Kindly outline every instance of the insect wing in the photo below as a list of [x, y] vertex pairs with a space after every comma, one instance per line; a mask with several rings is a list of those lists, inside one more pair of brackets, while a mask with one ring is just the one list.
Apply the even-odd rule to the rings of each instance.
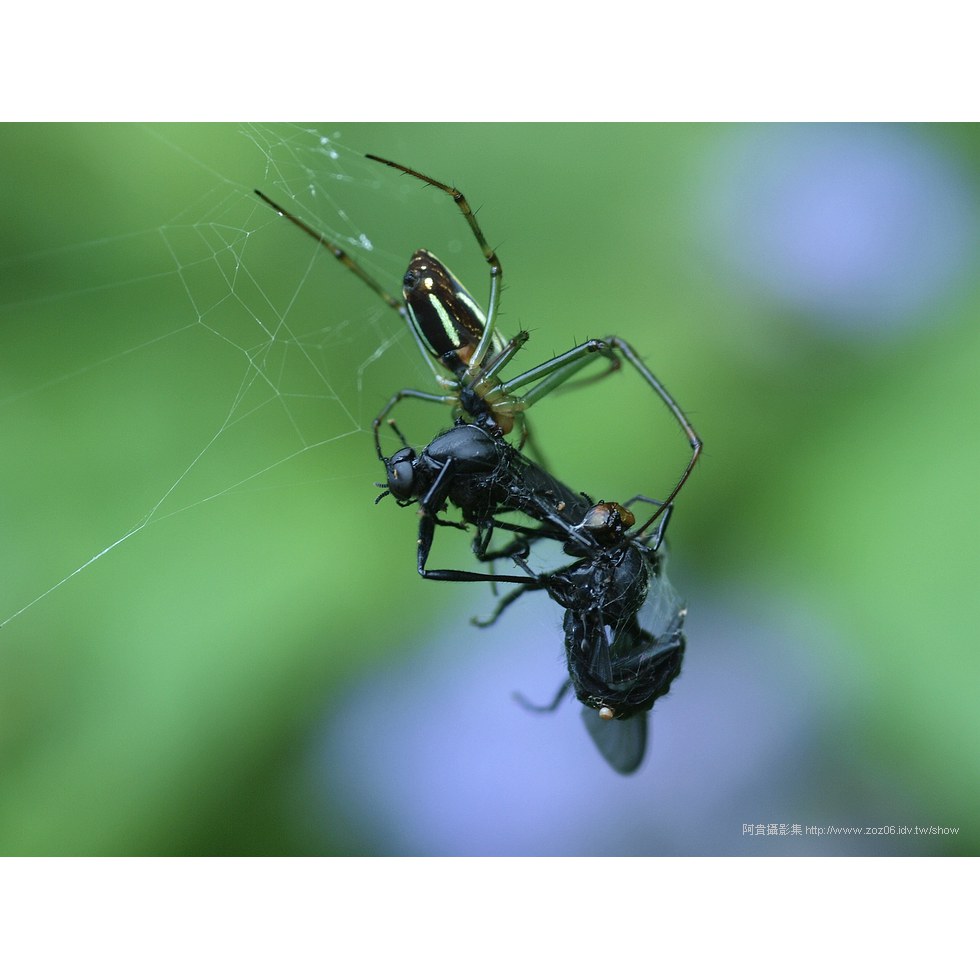
[[612, 768], [621, 774], [627, 775], [636, 771], [642, 762], [646, 749], [648, 728], [647, 713], [641, 712], [624, 719], [603, 719], [596, 710], [583, 706], [582, 713], [583, 721], [588, 732], [599, 751]]
[[647, 597], [639, 613], [639, 622], [642, 628], [655, 637], [666, 639], [673, 634], [679, 633], [682, 629], [687, 610], [683, 601], [674, 589], [666, 575], [666, 546], [662, 545], [652, 560]]
[[650, 709], [655, 701], [668, 692], [673, 681], [680, 673], [685, 645], [683, 626], [687, 611], [685, 605], [667, 579], [662, 560], [652, 568], [646, 600], [636, 618], [644, 640], [635, 643], [632, 650], [624, 652], [619, 662], [623, 675], [632, 677], [629, 700], [634, 705]]

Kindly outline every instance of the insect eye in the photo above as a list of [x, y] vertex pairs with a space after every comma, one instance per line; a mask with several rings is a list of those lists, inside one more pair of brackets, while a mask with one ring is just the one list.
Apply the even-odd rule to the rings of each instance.
[[414, 465], [416, 458], [415, 450], [406, 447], [392, 456], [387, 465], [388, 477], [388, 487], [393, 496], [403, 500], [411, 497], [414, 489], [415, 479]]
[[627, 529], [635, 523], [634, 515], [622, 505], [612, 502], [600, 502], [589, 509], [579, 526], [592, 532], [598, 542], [605, 545], [613, 545], [622, 539]]

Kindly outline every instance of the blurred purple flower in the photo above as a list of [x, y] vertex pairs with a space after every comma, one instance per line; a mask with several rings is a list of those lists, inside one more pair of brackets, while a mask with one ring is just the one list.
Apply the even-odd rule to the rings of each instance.
[[978, 238], [977, 213], [972, 189], [952, 158], [930, 142], [928, 128], [857, 124], [765, 126], [742, 129], [731, 147], [713, 161], [701, 227], [740, 287], [749, 286], [833, 329], [877, 334], [928, 323], [929, 307], [964, 280], [966, 271], [975, 264]]

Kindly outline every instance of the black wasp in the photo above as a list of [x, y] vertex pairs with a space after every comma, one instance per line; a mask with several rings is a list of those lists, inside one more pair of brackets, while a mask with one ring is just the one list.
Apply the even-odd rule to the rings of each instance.
[[[494, 530], [516, 531], [524, 542], [540, 536], [562, 540], [575, 535], [574, 522], [583, 519], [590, 503], [586, 497], [571, 490], [502, 439], [478, 425], [460, 422], [434, 439], [419, 454], [407, 444], [391, 457], [384, 457], [375, 429], [377, 453], [387, 469], [387, 490], [401, 506], [419, 503], [420, 519], [416, 568], [423, 577], [445, 581], [479, 581], [525, 583], [528, 577], [478, 573], [453, 569], [432, 569], [426, 568], [436, 525], [464, 528], [471, 524], [477, 528], [473, 551], [482, 562], [498, 557], [487, 550]], [[538, 523], [534, 529], [501, 520], [501, 514], [522, 513]], [[463, 523], [447, 521], [437, 516], [450, 502], [461, 510]]]
[[[566, 487], [505, 442], [475, 425], [462, 423], [434, 439], [419, 455], [408, 446], [387, 460], [388, 490], [400, 503], [419, 502], [421, 511], [417, 565], [421, 575], [439, 580], [505, 582], [519, 585], [501, 601], [491, 619], [476, 625], [488, 626], [523, 593], [543, 589], [566, 610], [563, 625], [569, 678], [547, 710], [555, 709], [570, 686], [582, 703], [586, 728], [608, 762], [620, 773], [631, 773], [641, 764], [647, 740], [647, 713], [679, 673], [685, 644], [682, 628], [686, 611], [665, 577], [663, 537], [674, 505], [668, 505], [653, 531], [628, 533], [636, 519], [624, 505], [601, 502], [597, 505]], [[523, 576], [479, 573], [454, 569], [436, 570], [425, 568], [436, 524], [466, 527], [436, 517], [449, 501], [460, 509], [465, 522], [478, 526], [474, 550], [481, 562], [511, 557], [525, 572]], [[549, 574], [536, 574], [527, 563], [532, 542], [543, 537], [558, 540], [576, 561]], [[487, 550], [493, 530], [516, 532], [512, 542], [497, 552]], [[540, 522], [530, 529], [500, 519], [507, 511], [518, 511]], [[659, 508], [661, 502], [637, 496], [627, 504], [639, 499]]]
[[[583, 706], [582, 713], [587, 730], [610, 765], [623, 775], [635, 771], [643, 760], [647, 739], [647, 713], [679, 674], [686, 641], [682, 632], [686, 609], [666, 578], [664, 534], [674, 505], [668, 506], [655, 530], [641, 537], [627, 533], [636, 521], [631, 511], [616, 502], [601, 502], [589, 508], [564, 545], [565, 554], [579, 559], [551, 573], [535, 574], [526, 563], [528, 544], [515, 539], [510, 554], [527, 573], [529, 579], [502, 599], [490, 619], [474, 623], [489, 627], [509, 605], [526, 592], [543, 589], [565, 610], [563, 626], [568, 677], [549, 706], [537, 707], [518, 697], [525, 706], [538, 711], [554, 711], [570, 688]], [[658, 502], [640, 496], [626, 502], [642, 501], [657, 506]]]
[[[566, 647], [579, 651], [569, 658], [570, 682], [594, 719], [622, 718], [624, 724], [648, 709], [676, 675], [683, 649], [683, 607], [669, 600], [657, 553], [672, 503], [700, 455], [702, 443], [681, 408], [628, 344], [619, 337], [589, 340], [505, 382], [499, 376], [529, 338], [524, 330], [506, 342], [495, 327], [502, 282], [502, 264], [486, 239], [465, 197], [459, 190], [390, 160], [368, 157], [422, 181], [450, 195], [465, 218], [491, 270], [487, 314], [440, 259], [423, 248], [414, 252], [403, 280], [403, 302], [399, 302], [343, 250], [258, 190], [263, 201], [325, 247], [405, 320], [429, 362], [442, 394], [406, 389], [394, 393], [373, 422], [377, 453], [386, 470], [386, 489], [401, 505], [420, 503], [417, 569], [424, 577], [446, 581], [514, 582], [522, 587], [500, 608], [524, 591], [543, 588], [565, 608]], [[503, 439], [519, 423], [522, 445], [527, 433], [524, 412], [597, 357], [606, 358], [612, 371], [625, 359], [669, 408], [687, 437], [693, 454], [675, 487], [638, 531], [626, 534], [625, 508], [596, 510], [589, 499], [568, 489]], [[383, 455], [379, 429], [397, 403], [407, 397], [451, 406], [458, 423], [417, 453], [391, 421], [404, 446], [392, 456]], [[481, 561], [507, 555], [524, 567], [525, 576], [426, 568], [436, 526], [462, 527], [476, 525], [475, 554]], [[676, 668], [644, 695], [656, 672], [647, 667], [662, 635], [641, 626], [641, 614], [655, 593], [660, 606], [676, 606], [665, 625], [666, 653], [676, 657]], [[525, 563], [531, 542], [539, 538], [557, 539], [578, 561], [548, 576], [535, 575]], [[600, 738], [589, 720], [589, 730], [610, 762], [621, 771], [632, 771], [642, 758], [646, 716], [641, 741], [635, 721], [626, 740], [633, 752], [603, 748], [610, 736]], [[494, 529], [516, 532], [513, 544], [494, 555], [488, 548]], [[536, 522], [531, 528], [501, 519], [505, 513], [521, 513]], [[438, 516], [450, 502], [462, 511], [462, 524]]]

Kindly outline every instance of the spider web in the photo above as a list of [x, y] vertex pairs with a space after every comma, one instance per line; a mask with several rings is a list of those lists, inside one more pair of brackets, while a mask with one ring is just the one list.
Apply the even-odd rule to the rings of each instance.
[[[298, 488], [315, 489], [328, 501], [341, 489], [362, 495], [380, 475], [370, 442], [370, 422], [390, 391], [405, 385], [432, 387], [432, 380], [398, 317], [324, 249], [266, 207], [252, 193], [257, 186], [339, 244], [393, 293], [411, 250], [406, 199], [421, 189], [395, 180], [342, 141], [342, 133], [287, 126], [247, 126], [231, 134], [241, 162], [236, 171], [221, 171], [163, 128], [139, 134], [180, 173], [191, 173], [205, 189], [171, 218], [148, 230], [119, 232], [120, 218], [110, 221], [107, 235], [80, 244], [13, 255], [3, 263], [8, 365], [23, 357], [0, 403], [6, 415], [7, 458], [33, 457], [44, 493], [8, 500], [8, 520], [33, 559], [9, 570], [2, 626], [34, 609], [110, 554], [162, 522], [243, 495], [260, 495], [271, 508], [292, 506]], [[430, 223], [444, 251], [458, 252], [463, 235], [450, 202], [429, 197], [419, 207], [437, 212]], [[49, 281], [52, 268], [59, 277], [57, 290], [32, 285]]]
[[[252, 191], [257, 187], [347, 250], [393, 294], [414, 249], [430, 247], [485, 304], [490, 279], [483, 255], [449, 196], [363, 158], [375, 151], [463, 186], [507, 272], [499, 328], [508, 337], [526, 325], [532, 336], [516, 370], [526, 370], [613, 324], [604, 319], [611, 289], [636, 282], [645, 267], [623, 268], [620, 249], [581, 249], [599, 218], [588, 197], [494, 172], [488, 152], [524, 144], [525, 132], [496, 131], [381, 131], [381, 145], [348, 129], [154, 126], [0, 130], [12, 190], [0, 253], [0, 450], [7, 465], [0, 495], [3, 553], [0, 616], [0, 751], [13, 760], [0, 809], [0, 837], [10, 853], [47, 852], [53, 833], [65, 853], [156, 853], [202, 806], [224, 825], [228, 806], [265, 806], [266, 790], [256, 766], [289, 781], [292, 763], [275, 759], [284, 743], [325, 710], [343, 723], [353, 676], [365, 677], [369, 696], [390, 702], [390, 688], [376, 682], [398, 660], [439, 650], [440, 670], [468, 688], [477, 648], [496, 663], [499, 648], [524, 652], [528, 671], [493, 680], [497, 700], [510, 714], [509, 690], [551, 693], [563, 674], [562, 610], [543, 593], [529, 596], [489, 631], [472, 630], [467, 619], [491, 614], [499, 599], [488, 585], [435, 587], [414, 573], [417, 518], [386, 499], [373, 506], [382, 472], [372, 445], [371, 422], [392, 393], [404, 386], [433, 391], [433, 378], [399, 317], [327, 251], [263, 204]], [[555, 393], [534, 406], [532, 426], [549, 468], [571, 487], [622, 500], [680, 472], [688, 454], [668, 414], [633, 372], [621, 372], [597, 396]], [[634, 408], [640, 404], [659, 420], [681, 460], [651, 464], [635, 448]], [[398, 406], [398, 424], [417, 447], [450, 423], [445, 408], [417, 402]], [[434, 745], [456, 737], [440, 696], [456, 704], [455, 687], [424, 686], [412, 703], [438, 724]], [[471, 535], [446, 531], [436, 540], [435, 567], [472, 568]], [[618, 310], [615, 326], [649, 322], [644, 296]], [[371, 756], [356, 728], [342, 749], [354, 769]], [[646, 338], [627, 335], [644, 354], [654, 347], [654, 326]], [[443, 166], [469, 138], [471, 157]], [[535, 558], [553, 568], [564, 556], [536, 552]], [[661, 442], [643, 414], [644, 442]], [[539, 634], [531, 644], [524, 634], [529, 615]], [[595, 160], [579, 160], [588, 187]], [[634, 210], [614, 213], [616, 234]], [[583, 132], [578, 156], [598, 141]]]

